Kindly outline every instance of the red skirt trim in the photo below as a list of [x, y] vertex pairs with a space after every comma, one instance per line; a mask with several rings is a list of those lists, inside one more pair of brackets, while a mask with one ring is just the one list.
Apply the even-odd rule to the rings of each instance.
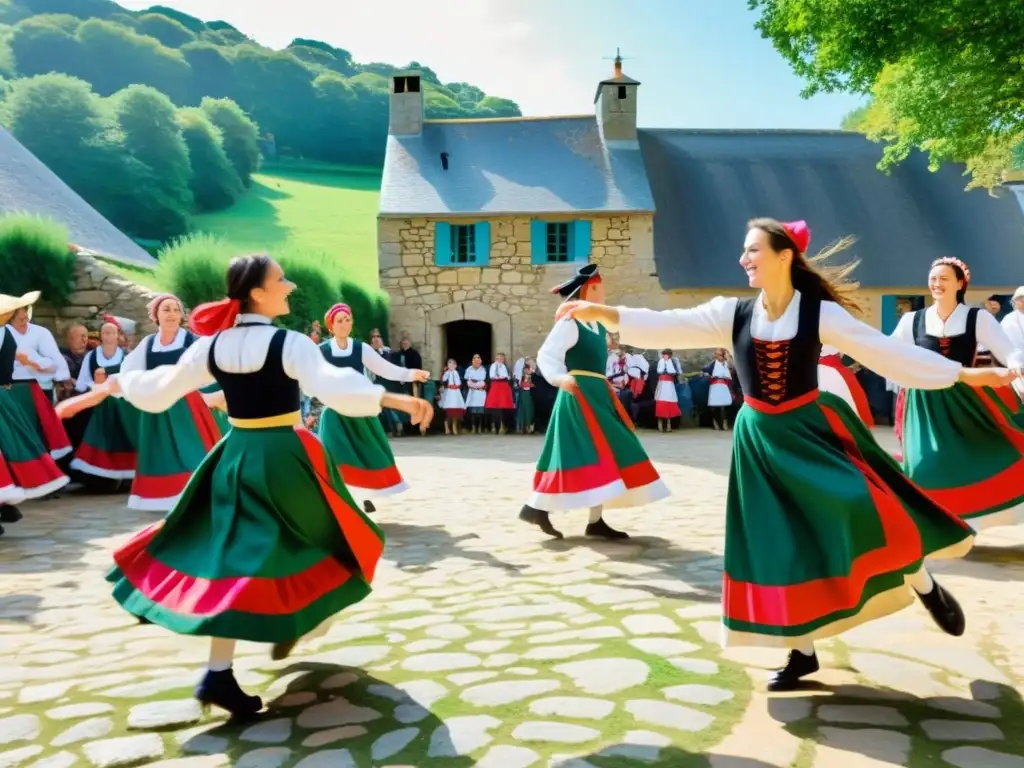
[[681, 416], [681, 410], [677, 402], [671, 401], [656, 400], [655, 409], [655, 414], [657, 419], [669, 419]]
[[163, 476], [150, 476], [141, 474], [137, 472], [132, 481], [131, 490], [131, 495], [147, 499], [166, 499], [179, 496], [184, 490], [193, 474], [189, 472]]
[[744, 396], [744, 402], [758, 412], [769, 414], [779, 414], [796, 409], [817, 400], [819, 396], [819, 389], [814, 389], [807, 393], [798, 397], [778, 403], [771, 403], [767, 401], [757, 399], [751, 396]]
[[25, 490], [32, 490], [46, 485], [60, 479], [64, 474], [48, 454], [43, 454], [37, 458], [25, 461], [17, 462], [7, 460], [0, 454], [0, 488], [13, 484]]
[[856, 407], [856, 411], [863, 422], [870, 428], [875, 425], [866, 394], [853, 372], [842, 363], [841, 355], [835, 355], [828, 355], [820, 358], [819, 363], [834, 369], [841, 375], [850, 393]]
[[220, 440], [223, 436], [219, 425], [215, 419], [212, 410], [198, 391], [193, 391], [184, 398], [191, 412], [192, 416], [205, 448], [208, 453]]
[[[902, 570], [921, 560], [924, 555], [920, 532], [901, 502], [884, 481], [865, 461], [853, 437], [839, 415], [827, 407], [821, 407], [822, 412], [847, 455], [864, 477], [884, 531], [885, 545], [864, 553], [853, 561], [850, 575], [816, 579], [799, 584], [784, 586], [769, 586], [731, 580], [727, 574], [723, 574], [723, 611], [732, 620], [780, 627], [797, 626], [812, 622], [826, 614], [854, 608], [859, 602], [868, 581], [876, 575]], [[968, 530], [967, 524], [947, 510], [947, 516]]]
[[114, 452], [106, 451], [83, 442], [76, 451], [75, 458], [93, 467], [113, 471], [131, 471], [136, 469], [137, 461], [137, 452], [132, 451]]
[[50, 452], [62, 451], [66, 452], [72, 450], [71, 442], [64, 427], [63, 423], [57, 415], [53, 404], [48, 398], [38, 382], [32, 381], [28, 383], [41, 429], [44, 442]]
[[485, 408], [490, 409], [511, 409], [515, 408], [511, 386], [507, 380], [492, 380], [485, 402]]
[[338, 464], [338, 470], [346, 486], [369, 490], [381, 490], [393, 487], [401, 483], [403, 479], [397, 467], [393, 465], [384, 469], [372, 470], [348, 465]]

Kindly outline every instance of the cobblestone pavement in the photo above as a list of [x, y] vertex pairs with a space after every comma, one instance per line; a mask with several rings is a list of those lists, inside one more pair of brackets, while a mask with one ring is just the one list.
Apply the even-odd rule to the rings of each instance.
[[[919, 605], [820, 646], [824, 669], [806, 692], [769, 697], [763, 692], [767, 669], [782, 661], [780, 651], [719, 649], [717, 640], [725, 490], [731, 436], [702, 431], [643, 437], [675, 496], [643, 510], [609, 513], [609, 521], [636, 534], [629, 543], [597, 543], [574, 537], [555, 543], [516, 520], [541, 443], [538, 437], [403, 438], [394, 447], [412, 488], [406, 495], [379, 503], [375, 518], [387, 532], [388, 548], [372, 596], [344, 614], [324, 638], [301, 645], [287, 662], [271, 663], [266, 646], [241, 644], [235, 667], [243, 684], [270, 704], [259, 723], [238, 727], [201, 716], [190, 695], [206, 656], [208, 643], [137, 624], [114, 604], [103, 578], [113, 546], [154, 517], [124, 509], [124, 498], [77, 495], [23, 506], [25, 521], [9, 526], [0, 546], [0, 766], [106, 766], [125, 765], [338, 768], [393, 766], [510, 768], [665, 765], [721, 768], [914, 766], [1024, 767], [1024, 706], [1017, 690], [1024, 677], [1024, 614], [1019, 583], [1024, 577], [1024, 526], [988, 532], [967, 560], [937, 565], [938, 577], [957, 594], [968, 616], [968, 633], [958, 640], [939, 633]], [[562, 530], [581, 533], [586, 521], [583, 511], [561, 518]]]

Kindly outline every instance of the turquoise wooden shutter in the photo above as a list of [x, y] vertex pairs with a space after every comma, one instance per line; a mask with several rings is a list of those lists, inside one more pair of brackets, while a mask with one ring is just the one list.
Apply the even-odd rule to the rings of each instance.
[[892, 295], [883, 295], [881, 298], [881, 331], [886, 334], [891, 334], [895, 329], [898, 323], [897, 311], [896, 296]]
[[443, 222], [435, 222], [435, 265], [439, 267], [452, 265], [451, 227], [449, 223]]
[[531, 246], [531, 264], [536, 265], [542, 265], [548, 263], [547, 240], [547, 223], [539, 220], [531, 220], [530, 224]]
[[572, 223], [572, 233], [570, 238], [572, 251], [572, 260], [576, 262], [589, 262], [591, 251], [591, 220], [577, 220]]
[[474, 266], [486, 266], [489, 264], [491, 244], [490, 229], [490, 223], [485, 221], [474, 224], [475, 231], [474, 235], [475, 257]]

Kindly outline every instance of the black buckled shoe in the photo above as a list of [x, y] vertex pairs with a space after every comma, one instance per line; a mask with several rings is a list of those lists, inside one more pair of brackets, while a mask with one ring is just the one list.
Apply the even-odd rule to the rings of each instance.
[[796, 650], [791, 650], [785, 667], [776, 671], [767, 684], [767, 690], [773, 692], [792, 691], [798, 688], [803, 677], [817, 672], [821, 668], [816, 654], [808, 655]]
[[0, 522], [7, 523], [15, 523], [20, 521], [23, 516], [19, 509], [13, 505], [0, 506]]
[[604, 538], [610, 540], [622, 540], [630, 538], [628, 533], [611, 528], [602, 517], [596, 522], [590, 523], [586, 526], [585, 533], [586, 537], [595, 537]]
[[947, 634], [958, 637], [964, 634], [966, 626], [965, 616], [961, 607], [955, 598], [937, 582], [934, 582], [933, 589], [925, 594], [915, 591], [917, 595], [932, 617], [938, 627]]
[[564, 537], [562, 533], [553, 527], [550, 521], [549, 514], [545, 511], [536, 509], [525, 504], [520, 511], [519, 518], [524, 521], [537, 526], [546, 534], [556, 539], [563, 539]]
[[263, 707], [262, 699], [257, 696], [251, 696], [242, 691], [231, 669], [220, 671], [208, 670], [195, 691], [195, 697], [205, 711], [214, 706], [227, 711], [233, 719], [253, 719]]

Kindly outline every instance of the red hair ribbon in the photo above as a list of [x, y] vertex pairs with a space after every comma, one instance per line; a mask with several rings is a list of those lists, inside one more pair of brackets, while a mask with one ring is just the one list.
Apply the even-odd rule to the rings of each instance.
[[797, 248], [800, 254], [805, 254], [810, 244], [811, 232], [805, 220], [798, 220], [791, 222], [785, 222], [781, 223], [782, 228]]
[[114, 325], [118, 330], [123, 332], [123, 329], [119, 321], [113, 316], [109, 314], [103, 314], [102, 317], [104, 323], [108, 323]]
[[325, 315], [325, 325], [329, 333], [332, 332], [333, 325], [337, 315], [344, 314], [351, 318], [352, 314], [351, 308], [347, 304], [341, 303], [337, 303], [330, 308]]
[[965, 286], [970, 282], [971, 276], [970, 270], [965, 262], [955, 257], [942, 257], [932, 262], [932, 267], [943, 265], [956, 266], [963, 272]]
[[237, 299], [225, 299], [200, 305], [192, 311], [190, 319], [190, 327], [193, 332], [201, 336], [212, 336], [218, 332], [233, 327], [236, 319], [241, 309], [241, 302]]

